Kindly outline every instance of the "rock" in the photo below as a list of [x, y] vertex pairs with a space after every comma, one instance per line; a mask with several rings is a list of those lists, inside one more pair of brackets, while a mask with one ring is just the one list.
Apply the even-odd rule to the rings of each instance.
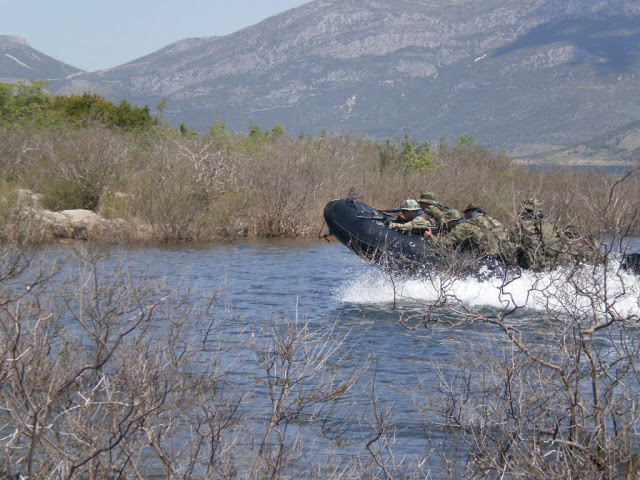
[[62, 216], [66, 217], [72, 233], [72, 238], [89, 239], [90, 236], [97, 236], [105, 230], [107, 222], [101, 217], [90, 210], [78, 209], [72, 210], [65, 210], [61, 212]]
[[78, 209], [73, 210], [65, 210], [61, 212], [55, 212], [47, 210], [40, 210], [36, 212], [31, 212], [32, 216], [39, 218], [48, 233], [55, 238], [66, 239], [97, 240], [111, 240], [127, 226], [125, 220], [107, 220], [90, 210]]

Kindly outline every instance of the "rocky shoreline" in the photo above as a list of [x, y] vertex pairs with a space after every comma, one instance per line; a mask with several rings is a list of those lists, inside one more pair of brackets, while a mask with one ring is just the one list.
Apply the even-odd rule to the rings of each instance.
[[31, 231], [35, 231], [42, 240], [50, 239], [61, 240], [67, 239], [86, 240], [101, 240], [110, 239], [114, 240], [123, 236], [126, 232], [130, 231], [130, 227], [124, 219], [107, 219], [91, 210], [81, 209], [74, 209], [58, 211], [47, 210], [41, 206], [41, 199], [39, 194], [35, 194], [27, 190], [18, 191], [17, 213], [20, 223], [28, 223]]

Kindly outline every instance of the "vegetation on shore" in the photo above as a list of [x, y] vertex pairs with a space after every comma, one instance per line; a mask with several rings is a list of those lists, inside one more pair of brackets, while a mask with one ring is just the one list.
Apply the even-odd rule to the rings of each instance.
[[[253, 126], [247, 134], [231, 133], [222, 121], [215, 119], [208, 133], [200, 138], [183, 123], [177, 131], [150, 114], [147, 108], [132, 107], [124, 100], [118, 107], [96, 95], [50, 96], [43, 91], [44, 84], [0, 84], [0, 213], [3, 225], [0, 235], [4, 241], [24, 235], [24, 228], [37, 228], [37, 223], [24, 221], [21, 191], [33, 192], [43, 208], [50, 210], [89, 209], [109, 219], [117, 218], [127, 222], [108, 238], [92, 238], [98, 240], [185, 242], [241, 237], [315, 237], [323, 225], [322, 210], [328, 200], [345, 196], [352, 187], [361, 194], [365, 202], [378, 207], [392, 207], [427, 190], [435, 193], [441, 202], [457, 209], [472, 201], [481, 203], [489, 213], [504, 222], [510, 222], [522, 197], [538, 197], [546, 212], [561, 222], [577, 224], [592, 232], [596, 226], [637, 231], [632, 215], [640, 208], [636, 193], [640, 182], [637, 174], [629, 175], [623, 180], [594, 171], [524, 169], [515, 165], [506, 154], [475, 146], [472, 138], [463, 136], [453, 145], [441, 140], [438, 145], [408, 139], [382, 141], [348, 133], [291, 136], [278, 124], [269, 132]], [[48, 241], [47, 234], [30, 233], [34, 241]]]

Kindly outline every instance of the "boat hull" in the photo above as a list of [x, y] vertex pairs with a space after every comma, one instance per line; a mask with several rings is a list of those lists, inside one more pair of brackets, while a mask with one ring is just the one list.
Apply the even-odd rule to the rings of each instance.
[[332, 235], [355, 253], [379, 266], [387, 267], [393, 269], [412, 269], [437, 266], [443, 262], [442, 252], [430, 245], [426, 239], [416, 235], [406, 234], [393, 229], [388, 226], [392, 218], [384, 213], [356, 200], [347, 198], [330, 201], [325, 207], [324, 212], [325, 221]]

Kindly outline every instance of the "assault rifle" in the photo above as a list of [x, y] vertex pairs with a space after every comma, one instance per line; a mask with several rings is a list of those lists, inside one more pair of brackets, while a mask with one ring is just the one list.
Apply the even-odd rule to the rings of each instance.
[[411, 234], [414, 234], [419, 236], [424, 237], [424, 233], [428, 230], [432, 230], [431, 231], [434, 236], [439, 234], [440, 232], [440, 226], [438, 225], [434, 225], [430, 226], [414, 226], [411, 231]]

